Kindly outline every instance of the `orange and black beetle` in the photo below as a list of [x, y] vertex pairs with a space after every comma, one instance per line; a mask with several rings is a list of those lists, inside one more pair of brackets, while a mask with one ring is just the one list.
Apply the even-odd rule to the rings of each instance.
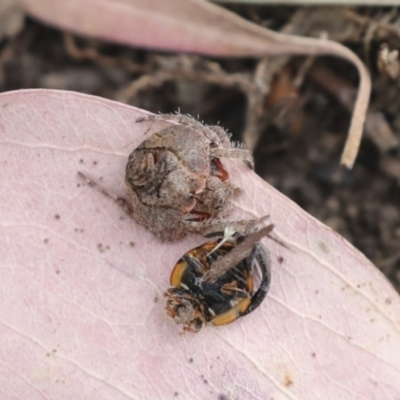
[[[244, 237], [237, 237], [232, 241], [226, 241], [221, 244], [222, 239], [206, 243], [189, 251], [178, 261], [171, 274], [170, 282], [172, 287], [166, 292], [167, 302], [166, 306], [167, 314], [177, 322], [185, 325], [184, 331], [198, 332], [204, 324], [223, 325], [228, 324], [254, 311], [263, 301], [268, 291], [271, 277], [269, 257], [260, 243], [254, 245], [249, 256], [220, 276], [213, 282], [203, 280], [204, 275], [212, 266], [218, 257], [226, 255], [239, 243], [244, 240]], [[254, 291], [256, 273], [258, 269], [260, 277], [258, 289]]]

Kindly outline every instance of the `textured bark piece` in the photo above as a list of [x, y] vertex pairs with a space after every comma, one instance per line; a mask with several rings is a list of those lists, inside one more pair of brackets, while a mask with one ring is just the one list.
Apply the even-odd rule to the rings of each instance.
[[[197, 399], [201, 398], [282, 399], [374, 399], [395, 398], [400, 391], [399, 375], [400, 371], [400, 298], [379, 271], [361, 254], [337, 234], [311, 217], [237, 161], [226, 162], [233, 181], [244, 189], [244, 194], [234, 202], [237, 218], [253, 218], [270, 214], [276, 237], [288, 245], [290, 250], [268, 239], [262, 241], [271, 252], [272, 282], [267, 298], [256, 311], [230, 325], [205, 329], [195, 335], [179, 336], [180, 327], [165, 315], [163, 293], [169, 285], [170, 272], [181, 254], [205, 241], [201, 237], [189, 236], [182, 242], [162, 244], [149, 232], [124, 215], [119, 206], [79, 181], [76, 175], [78, 170], [99, 178], [108, 191], [124, 195], [124, 170], [128, 154], [153, 132], [135, 121], [144, 111], [94, 97], [61, 91], [31, 90], [0, 94], [1, 183], [0, 188], [0, 344], [0, 397], [38, 399], [59, 398], [102, 399], [173, 398]], [[159, 121], [153, 128], [159, 130], [168, 125]]]

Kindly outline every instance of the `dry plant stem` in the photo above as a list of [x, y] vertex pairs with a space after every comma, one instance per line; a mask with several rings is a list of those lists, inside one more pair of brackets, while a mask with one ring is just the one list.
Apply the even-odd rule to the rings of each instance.
[[261, 128], [261, 122], [265, 113], [264, 106], [266, 96], [269, 94], [272, 81], [276, 74], [281, 68], [282, 63], [286, 64], [287, 60], [281, 57], [273, 60], [266, 58], [259, 60], [255, 69], [252, 79], [255, 87], [254, 90], [250, 90], [246, 93], [247, 97], [246, 116], [246, 124], [243, 133], [243, 142], [247, 148], [253, 150], [259, 140], [262, 129]]
[[124, 88], [117, 93], [115, 97], [118, 101], [126, 103], [130, 103], [139, 93], [141, 91], [145, 89], [156, 88], [161, 86], [165, 83], [171, 81], [177, 77], [172, 73], [168, 73], [161, 71], [157, 71], [157, 72], [146, 74], [133, 81], [128, 87]]
[[268, 236], [273, 229], [275, 225], [271, 224], [247, 236], [244, 241], [234, 247], [229, 253], [222, 257], [219, 257], [212, 267], [209, 271], [205, 273], [204, 277], [204, 281], [212, 282], [225, 273], [230, 269], [237, 265], [243, 260], [250, 255], [254, 245], [258, 243], [263, 237]]
[[228, 74], [224, 72], [219, 72], [215, 73], [207, 71], [197, 71], [192, 69], [188, 69], [180, 67], [177, 67], [169, 71], [157, 71], [157, 72], [144, 75], [131, 83], [127, 88], [120, 92], [118, 99], [127, 101], [136, 96], [143, 89], [151, 87], [158, 87], [169, 81], [173, 81], [178, 77], [183, 80], [204, 82], [230, 88], [235, 88], [244, 92], [247, 94], [256, 90], [254, 83], [251, 80], [251, 75], [242, 73], [232, 74]]
[[399, 36], [400, 34], [399, 30], [395, 27], [388, 23], [384, 21], [376, 21], [366, 16], [363, 16], [359, 14], [353, 10], [348, 8], [343, 8], [342, 13], [348, 18], [352, 20], [357, 22], [362, 25], [372, 25], [380, 29], [385, 30], [397, 36]]
[[69, 55], [74, 58], [80, 60], [92, 60], [97, 62], [102, 65], [109, 66], [121, 66], [129, 72], [134, 73], [143, 73], [148, 71], [148, 67], [145, 65], [138, 64], [128, 59], [124, 58], [117, 58], [106, 56], [102, 54], [96, 49], [92, 47], [90, 48], [80, 49], [76, 44], [75, 39], [73, 35], [69, 33], [64, 33], [63, 35], [64, 45]]

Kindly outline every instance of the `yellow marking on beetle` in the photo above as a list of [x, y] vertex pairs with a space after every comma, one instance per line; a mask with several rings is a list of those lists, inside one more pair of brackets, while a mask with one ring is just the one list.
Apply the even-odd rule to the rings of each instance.
[[184, 260], [180, 260], [176, 265], [171, 274], [170, 282], [171, 286], [178, 288], [180, 288], [182, 280], [182, 278], [188, 266], [186, 261]]
[[247, 310], [251, 303], [251, 299], [247, 298], [242, 299], [238, 304], [228, 311], [215, 317], [216, 318], [212, 318], [211, 323], [216, 326], [229, 324], [230, 323], [234, 321], [242, 314]]

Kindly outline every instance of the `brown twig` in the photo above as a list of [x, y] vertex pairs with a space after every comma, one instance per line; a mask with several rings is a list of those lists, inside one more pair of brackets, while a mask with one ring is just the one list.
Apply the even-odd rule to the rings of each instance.
[[68, 33], [63, 34], [64, 45], [66, 49], [70, 56], [76, 59], [81, 60], [92, 60], [106, 66], [117, 66], [122, 67], [126, 70], [131, 73], [143, 73], [148, 71], [147, 65], [138, 64], [126, 58], [117, 58], [111, 57], [101, 54], [98, 50], [93, 47], [90, 47], [82, 49], [77, 46], [74, 36]]

